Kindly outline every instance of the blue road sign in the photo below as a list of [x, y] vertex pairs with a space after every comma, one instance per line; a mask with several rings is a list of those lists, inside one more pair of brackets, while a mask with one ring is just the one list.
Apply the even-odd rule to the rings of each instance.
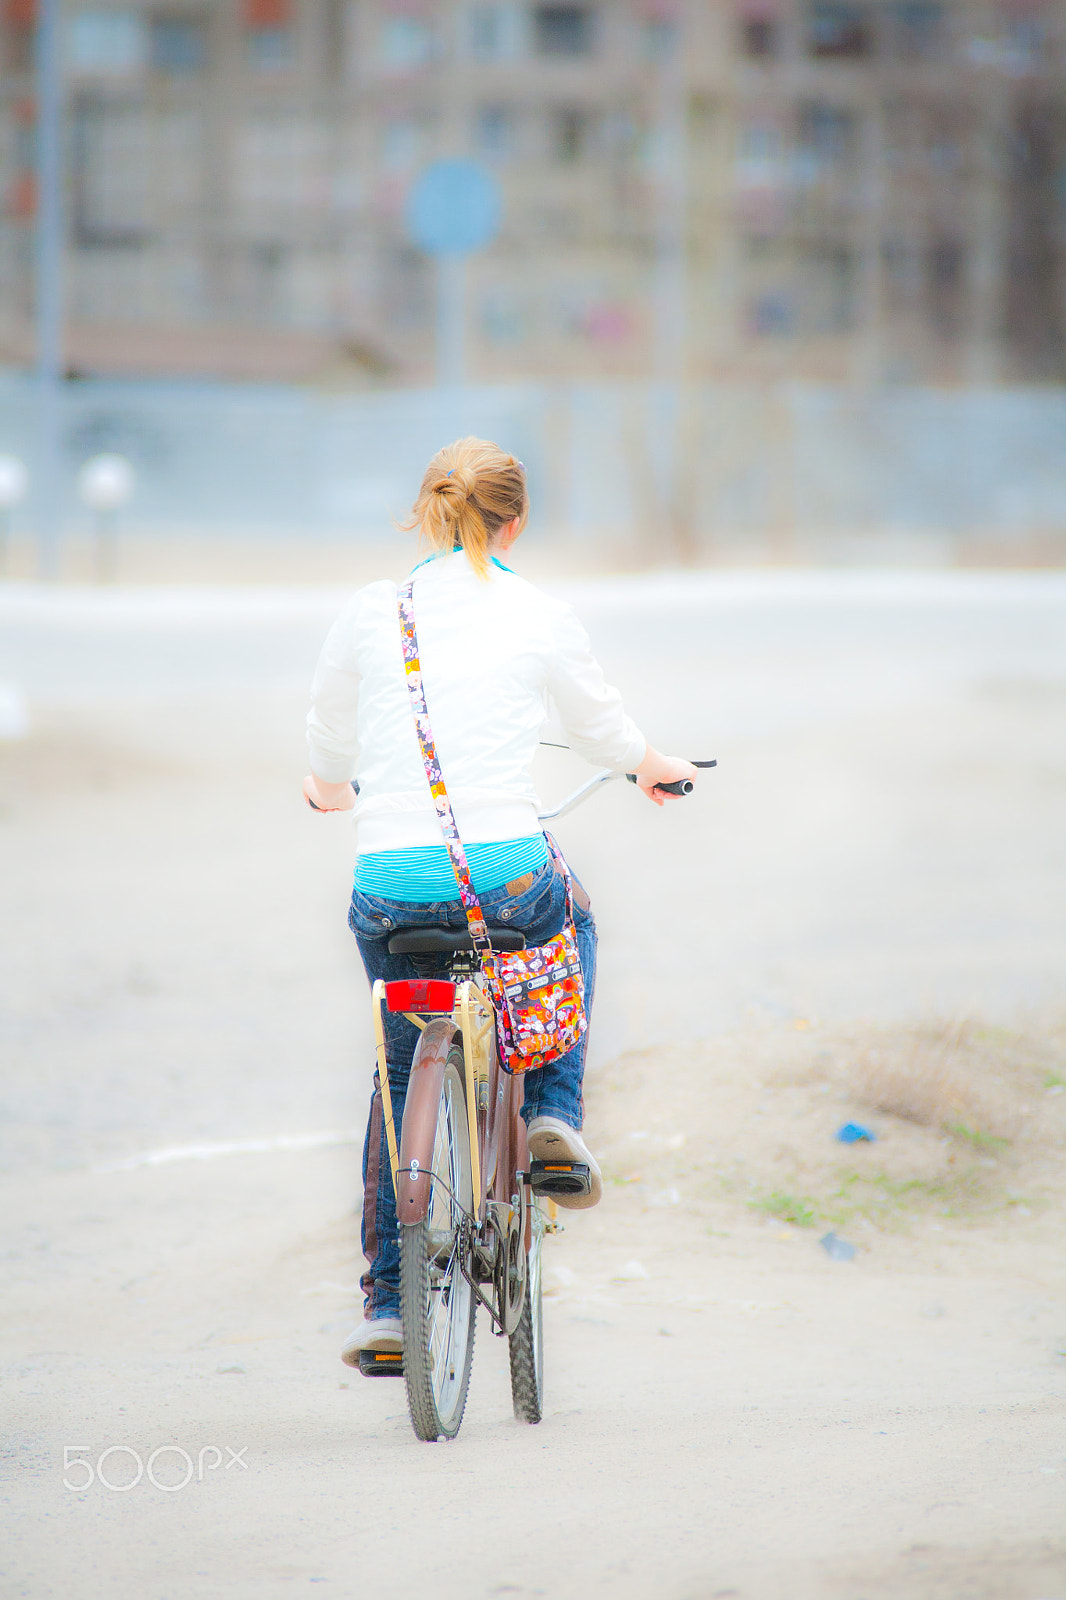
[[431, 255], [463, 257], [488, 245], [498, 232], [502, 210], [502, 199], [498, 185], [491, 173], [475, 161], [464, 159], [442, 159], [427, 167], [415, 181], [407, 200], [405, 219], [410, 237], [422, 250]]

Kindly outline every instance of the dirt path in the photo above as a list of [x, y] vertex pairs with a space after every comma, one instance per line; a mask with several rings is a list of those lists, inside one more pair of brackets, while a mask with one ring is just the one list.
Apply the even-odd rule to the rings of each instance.
[[[669, 831], [621, 785], [562, 835], [595, 898], [604, 939], [587, 1123], [609, 1179], [604, 1205], [549, 1243], [548, 1416], [536, 1430], [512, 1422], [503, 1352], [481, 1324], [468, 1416], [454, 1446], [416, 1444], [398, 1386], [350, 1375], [335, 1353], [356, 1315], [358, 1159], [369, 1067], [364, 1002], [343, 917], [350, 839], [299, 810], [298, 678], [314, 629], [275, 622], [213, 689], [181, 685], [190, 628], [107, 638], [107, 662], [78, 631], [73, 667], [23, 637], [32, 737], [1, 752], [5, 1150], [5, 1596], [285, 1596], [321, 1582], [324, 1593], [663, 1597], [668, 1600], [1062, 1600], [1066, 1595], [1066, 1273], [1061, 1245], [1066, 1097], [1059, 1013], [1066, 872], [1061, 846], [1066, 640], [1059, 603], [793, 608], [776, 601], [707, 609], [669, 651], [670, 615], [634, 634], [630, 611], [602, 597], [589, 620], [639, 712], [723, 759], [702, 810], [677, 808]], [[118, 1445], [84, 1492], [64, 1488], [64, 1448], [91, 1461]], [[873, 1125], [879, 1142], [844, 1150], [832, 1135], [852, 1115]], [[818, 1242], [831, 1229], [857, 1246], [853, 1261], [832, 1261]], [[132, 653], [151, 692], [135, 698], [121, 675]], [[907, 1108], [916, 1080], [942, 1096]], [[919, 1031], [946, 1014], [956, 1033]]]

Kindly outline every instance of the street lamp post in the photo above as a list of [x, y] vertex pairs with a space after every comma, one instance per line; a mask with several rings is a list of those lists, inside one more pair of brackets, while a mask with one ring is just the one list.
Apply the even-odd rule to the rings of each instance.
[[135, 476], [130, 462], [118, 454], [105, 453], [90, 458], [79, 471], [77, 487], [80, 497], [94, 514], [94, 540], [93, 565], [95, 580], [100, 583], [116, 581], [118, 564], [117, 533], [118, 513], [131, 497], [135, 486]]
[[687, 17], [685, 0], [680, 0], [663, 16], [660, 34], [655, 104], [657, 205], [653, 291], [653, 403], [652, 454], [660, 516], [669, 531], [671, 554], [684, 565], [694, 557], [692, 509], [685, 491], [686, 464], [684, 459], [692, 402], [689, 372], [687, 302], [687, 130], [688, 108], [685, 39]]
[[37, 0], [36, 74], [37, 80], [37, 242], [36, 263], [37, 407], [37, 466], [35, 490], [39, 572], [49, 580], [57, 577], [60, 497], [59, 470], [59, 391], [63, 367], [62, 342], [63, 186], [61, 132], [62, 98], [60, 21], [61, 0]]

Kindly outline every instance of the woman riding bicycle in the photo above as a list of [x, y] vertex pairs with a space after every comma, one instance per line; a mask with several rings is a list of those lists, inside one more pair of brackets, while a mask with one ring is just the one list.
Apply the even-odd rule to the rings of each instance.
[[[529, 770], [551, 702], [575, 750], [601, 766], [634, 773], [648, 798], [663, 804], [655, 785], [697, 776], [691, 763], [653, 750], [627, 715], [592, 654], [587, 635], [569, 606], [542, 593], [503, 564], [529, 516], [523, 464], [491, 443], [467, 437], [441, 450], [429, 464], [408, 527], [418, 528], [431, 553], [413, 569], [422, 677], [440, 761], [485, 921], [522, 931], [533, 946], [559, 933], [566, 913], [565, 885], [546, 848]], [[357, 856], [349, 921], [370, 982], [415, 976], [411, 957], [388, 953], [388, 937], [399, 926], [466, 928], [466, 920], [423, 766], [406, 683], [395, 583], [380, 581], [359, 590], [328, 635], [316, 669], [308, 727], [311, 772], [304, 795], [318, 809], [356, 812]], [[384, 1131], [380, 1087], [376, 1074], [363, 1157], [364, 1320], [345, 1343], [341, 1358], [357, 1367], [361, 1350], [400, 1350], [398, 1222]], [[600, 1171], [581, 1135], [587, 1031], [573, 1050], [524, 1076], [524, 1116], [533, 1160], [564, 1159], [589, 1165], [591, 1193], [560, 1198], [559, 1204], [592, 1206], [603, 1192]], [[400, 1014], [385, 1012], [386, 1052], [394, 1118], [400, 1123], [418, 1030]], [[595, 990], [596, 930], [587, 896], [575, 879], [574, 914], [587, 1013]], [[350, 785], [358, 767], [358, 798]]]

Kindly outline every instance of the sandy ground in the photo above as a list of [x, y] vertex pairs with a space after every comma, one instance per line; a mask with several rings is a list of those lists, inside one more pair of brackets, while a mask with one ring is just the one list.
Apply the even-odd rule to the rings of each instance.
[[[1066, 1276], [1062, 1248], [1066, 1090], [1062, 966], [1066, 945], [1066, 584], [1052, 575], [782, 575], [584, 584], [574, 590], [603, 658], [655, 742], [722, 761], [695, 798], [661, 815], [618, 784], [558, 828], [597, 905], [602, 947], [586, 1123], [609, 1180], [603, 1205], [549, 1242], [547, 1418], [533, 1430], [511, 1420], [504, 1351], [482, 1323], [467, 1418], [454, 1445], [418, 1445], [397, 1383], [363, 1381], [336, 1358], [356, 1314], [358, 1155], [370, 1070], [365, 994], [344, 919], [352, 841], [344, 823], [310, 817], [298, 804], [303, 686], [338, 596], [322, 591], [0, 592], [0, 679], [21, 685], [33, 715], [29, 737], [0, 747], [4, 1127], [5, 1595], [150, 1596], [392, 1593], [659, 1596], [674, 1600], [1062, 1600], [1066, 1593]], [[580, 773], [572, 757], [545, 755], [543, 793], [559, 795]], [[844, 1148], [832, 1136], [849, 1117], [868, 1124], [879, 1140]], [[818, 1241], [831, 1231], [856, 1246], [853, 1260], [832, 1260]]]

